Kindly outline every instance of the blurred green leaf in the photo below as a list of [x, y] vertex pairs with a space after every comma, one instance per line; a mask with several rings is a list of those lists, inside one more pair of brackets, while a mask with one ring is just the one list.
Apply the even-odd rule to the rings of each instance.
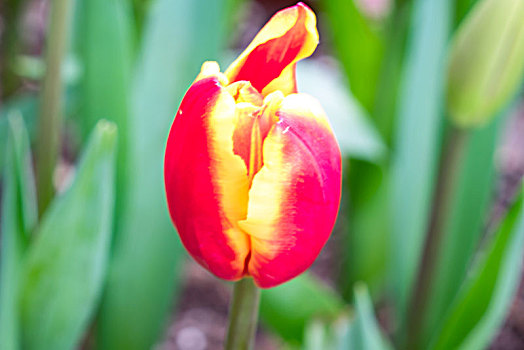
[[274, 288], [262, 290], [260, 308], [260, 316], [263, 324], [286, 340], [301, 343], [306, 324], [314, 317], [323, 319], [332, 320], [338, 317], [343, 308], [343, 302], [339, 296], [315, 278], [306, 273], [290, 281]]
[[322, 322], [316, 319], [308, 323], [305, 329], [303, 350], [311, 350], [322, 349], [329, 350], [332, 346], [329, 341], [333, 341], [333, 334], [328, 334], [328, 330], [326, 329], [326, 325]]
[[118, 219], [109, 279], [97, 325], [97, 347], [101, 349], [150, 349], [161, 333], [169, 312], [171, 302], [177, 293], [179, 265], [182, 249], [168, 215], [163, 183], [163, 155], [169, 128], [182, 95], [196, 76], [203, 61], [216, 59], [224, 38], [223, 1], [205, 1], [159, 0], [151, 4], [146, 22], [132, 87], [126, 156], [129, 161], [126, 186], [126, 198]]
[[404, 318], [424, 240], [432, 196], [436, 169], [438, 161], [442, 122], [444, 61], [450, 24], [451, 8], [449, 0], [419, 0], [414, 4], [409, 46], [405, 66], [402, 91], [398, 114], [395, 151], [393, 158], [391, 191], [392, 217], [391, 272], [395, 304], [401, 323]]
[[[2, 170], [5, 164], [4, 158], [6, 153], [1, 150], [6, 150], [8, 130], [8, 116], [14, 113], [19, 114], [22, 116], [28, 135], [30, 144], [33, 141], [36, 135], [38, 104], [38, 95], [29, 92], [23, 94], [17, 95], [5, 101], [2, 101], [2, 108], [0, 108], [0, 173], [2, 173]], [[67, 113], [71, 113], [74, 107], [74, 102], [71, 91], [66, 91], [65, 108]]]
[[20, 277], [23, 267], [23, 257], [28, 245], [29, 237], [37, 221], [37, 215], [36, 192], [31, 163], [29, 140], [22, 117], [17, 113], [13, 111], [6, 120], [8, 136], [7, 147], [0, 149], [6, 151], [6, 164], [3, 185], [2, 208], [0, 226], [1, 230], [0, 261], [0, 348], [4, 350], [13, 350], [20, 349], [20, 336], [19, 323], [18, 296]]
[[459, 25], [466, 16], [470, 10], [477, 1], [478, 0], [456, 0], [455, 3], [455, 14], [454, 19], [455, 17], [454, 23], [456, 28]]
[[78, 120], [85, 137], [99, 119], [103, 118], [114, 122], [117, 126], [119, 131], [116, 182], [116, 218], [121, 208], [120, 203], [125, 202], [125, 187], [127, 175], [134, 170], [128, 167], [127, 154], [129, 140], [127, 126], [129, 115], [129, 99], [132, 70], [132, 63], [134, 62], [132, 17], [129, 1], [125, 0], [77, 0], [76, 15], [78, 56], [83, 68], [83, 73], [78, 103], [80, 111]]
[[378, 79], [384, 52], [384, 45], [383, 40], [377, 28], [373, 28], [362, 15], [353, 0], [329, 0], [325, 2], [326, 9], [332, 28], [332, 33], [338, 54], [346, 72], [351, 88], [353, 94], [358, 99], [368, 112], [372, 112], [374, 105]]
[[378, 133], [370, 122], [367, 114], [353, 97], [341, 77], [339, 70], [335, 67], [314, 59], [308, 59], [297, 64], [297, 82], [301, 92], [308, 93], [319, 100], [329, 118], [334, 132], [344, 156], [376, 162], [384, 157], [386, 149]]
[[116, 135], [116, 127], [108, 122], [102, 121], [97, 124], [79, 165], [76, 177], [70, 189], [61, 196], [55, 199], [44, 215], [35, 235], [35, 239], [27, 253], [21, 296], [21, 314], [24, 349], [74, 349], [80, 340], [96, 307], [103, 285], [109, 252], [109, 246], [113, 222], [114, 188], [114, 170]]
[[339, 219], [346, 231], [342, 238], [343, 250], [345, 254], [341, 256], [342, 268], [340, 272], [338, 283], [343, 295], [346, 300], [353, 300], [354, 284], [359, 281], [365, 282], [369, 287], [372, 295], [377, 296], [382, 293], [386, 278], [391, 229], [389, 197], [388, 185], [389, 185], [387, 168], [385, 164], [374, 164], [369, 162], [352, 159], [349, 165], [342, 167], [349, 170], [345, 173], [343, 185], [342, 206], [341, 211], [347, 215], [340, 215]]
[[142, 36], [143, 31], [144, 27], [144, 23], [147, 17], [152, 1], [153, 0], [129, 0], [132, 6], [133, 10], [133, 16], [135, 19], [135, 31], [139, 40]]
[[483, 0], [476, 3], [457, 31], [451, 46], [448, 69], [447, 100], [447, 105], [452, 121], [463, 127], [474, 127], [486, 124], [517, 90], [524, 75], [524, 2], [520, 0]]
[[[368, 285], [373, 296], [377, 296], [382, 293], [386, 279], [391, 233], [391, 219], [389, 200], [389, 153], [379, 160], [351, 159], [348, 165], [343, 166], [350, 175], [344, 179], [343, 210], [346, 214], [340, 219], [347, 218], [343, 227], [345, 231], [342, 239], [344, 254], [338, 282], [345, 300], [352, 300], [354, 282], [363, 281]], [[380, 69], [373, 109], [370, 115], [385, 145], [390, 146], [401, 77], [409, 10], [411, 5], [397, 2], [387, 20], [382, 24], [385, 41], [385, 50]], [[349, 42], [345, 45], [357, 45], [358, 43]]]
[[355, 300], [354, 304], [356, 314], [354, 320], [350, 325], [347, 335], [343, 336], [343, 341], [339, 349], [372, 350], [391, 349], [391, 347], [385, 340], [382, 334], [374, 313], [373, 305], [370, 298], [367, 288], [364, 284], [357, 284], [355, 287]]
[[428, 316], [425, 326], [424, 339], [428, 340], [434, 330], [442, 320], [450, 306], [467, 274], [467, 267], [475, 252], [483, 228], [485, 224], [494, 189], [495, 167], [495, 151], [499, 134], [504, 118], [498, 118], [488, 126], [475, 131], [470, 135], [460, 167], [458, 180], [449, 211], [451, 217], [446, 225], [440, 256], [437, 264], [435, 278], [430, 296]]
[[[78, 54], [78, 59], [83, 69], [83, 73], [81, 82], [80, 105], [81, 110], [79, 120], [82, 124], [83, 137], [87, 135], [99, 119], [104, 118], [113, 121], [117, 124], [120, 136], [125, 135], [125, 127], [128, 114], [129, 92], [129, 86], [131, 78], [131, 68], [133, 60], [132, 49], [132, 39], [133, 35], [131, 26], [132, 20], [129, 7], [129, 1], [119, 0], [76, 0], [76, 34], [75, 38]], [[125, 139], [120, 139], [118, 143], [125, 144]]]
[[[387, 279], [391, 233], [391, 207], [389, 203], [389, 188], [390, 183], [389, 154], [378, 161], [368, 162], [353, 158], [345, 168], [350, 175], [344, 180], [343, 209], [347, 221], [344, 227], [345, 231], [342, 240], [345, 252], [338, 282], [344, 297], [348, 300], [352, 299], [354, 282], [363, 281], [368, 285], [373, 296], [379, 296]], [[397, 2], [384, 25], [385, 50], [380, 69], [373, 110], [370, 116], [387, 147], [391, 146], [392, 131], [399, 92], [409, 14], [411, 5]]]
[[26, 95], [21, 95], [10, 99], [5, 102], [0, 110], [0, 173], [1, 173], [6, 162], [4, 158], [6, 155], [5, 151], [7, 147], [7, 142], [9, 131], [8, 115], [18, 114], [22, 116], [27, 127], [30, 141], [34, 137], [36, 125], [37, 99], [37, 95], [28, 94]]
[[378, 129], [383, 137], [387, 145], [391, 144], [393, 136], [393, 132], [398, 104], [405, 52], [406, 42], [406, 38], [409, 27], [409, 16], [411, 7], [411, 3], [403, 3], [397, 1], [384, 29], [385, 35], [385, 51], [380, 72], [376, 94], [374, 109], [372, 116]]
[[366, 285], [362, 283], [358, 283], [354, 289], [354, 307], [355, 311], [351, 318], [343, 313], [334, 321], [329, 323], [318, 319], [315, 319], [309, 323], [306, 329], [304, 337], [304, 350], [315, 350], [319, 349], [328, 350], [379, 350], [392, 348], [383, 336], [379, 325], [375, 317], [373, 306]]
[[518, 285], [524, 250], [524, 219], [523, 194], [521, 193], [519, 200], [514, 204], [495, 236], [482, 252], [474, 268], [447, 316], [443, 328], [435, 336], [432, 348], [437, 349], [449, 349], [453, 348], [470, 349], [481, 349], [486, 348], [500, 325], [507, 310]]
[[327, 323], [319, 319], [314, 319], [306, 325], [304, 337], [304, 343], [301, 349], [308, 350], [316, 350], [320, 349], [327, 350], [346, 350], [351, 349], [345, 342], [345, 338], [347, 338], [351, 321], [351, 317], [344, 313], [340, 316], [332, 323]]

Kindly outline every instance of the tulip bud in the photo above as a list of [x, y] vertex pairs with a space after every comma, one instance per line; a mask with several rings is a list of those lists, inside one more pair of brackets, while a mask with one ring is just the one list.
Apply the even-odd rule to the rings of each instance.
[[505, 104], [515, 91], [522, 79], [524, 68], [524, 0], [481, 0], [475, 6], [459, 28], [452, 44], [449, 61], [448, 74], [448, 87], [447, 94], [448, 110], [453, 121], [461, 127], [473, 127], [482, 125], [490, 121], [492, 116]]
[[297, 61], [312, 54], [318, 43], [315, 14], [300, 2], [295, 6], [280, 11], [264, 26], [244, 52], [222, 74], [217, 63], [207, 62], [185, 95], [173, 122], [166, 147], [164, 174], [167, 200], [170, 214], [185, 247], [195, 260], [218, 277], [234, 281], [250, 275], [259, 287], [266, 288], [280, 284], [298, 275], [310, 266], [329, 237], [337, 215], [341, 191], [341, 157], [339, 148], [326, 116], [319, 104], [312, 96], [296, 93], [295, 66]]

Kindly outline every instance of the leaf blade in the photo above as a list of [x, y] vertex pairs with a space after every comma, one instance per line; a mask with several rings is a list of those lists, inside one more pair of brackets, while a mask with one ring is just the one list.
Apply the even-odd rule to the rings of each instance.
[[323, 285], [315, 278], [310, 275], [305, 273], [290, 281], [274, 288], [262, 290], [260, 306], [260, 318], [265, 325], [284, 339], [296, 342], [301, 342], [307, 322], [314, 317], [320, 317], [330, 319], [336, 318], [343, 309], [343, 302], [334, 292]]
[[126, 174], [133, 170], [128, 168], [127, 153], [128, 132], [127, 127], [130, 112], [129, 99], [132, 70], [134, 60], [133, 45], [132, 17], [129, 1], [123, 0], [79, 0], [76, 4], [76, 49], [79, 61], [82, 62], [83, 72], [79, 88], [78, 100], [79, 112], [77, 118], [84, 140], [88, 136], [95, 124], [102, 118], [114, 122], [119, 129], [117, 167], [117, 200], [116, 211], [120, 208], [120, 203], [125, 201], [125, 188]]
[[486, 347], [500, 323], [516, 289], [521, 265], [524, 247], [524, 214], [522, 192], [519, 200], [515, 203], [503, 222], [498, 232], [489, 244], [481, 261], [477, 263], [471, 276], [467, 281], [455, 301], [440, 332], [435, 335], [432, 349], [447, 349], [451, 347], [460, 346], [465, 349], [476, 349]]
[[17, 307], [20, 276], [23, 269], [23, 258], [26, 251], [29, 236], [37, 221], [37, 215], [36, 192], [31, 161], [29, 138], [22, 118], [19, 114], [13, 113], [6, 118], [6, 125], [8, 134], [6, 151], [6, 162], [2, 203], [2, 210], [0, 226], [1, 232], [0, 277], [0, 348], [7, 350], [15, 350], [20, 348], [19, 311]]
[[350, 325], [346, 338], [344, 340], [345, 345], [340, 348], [342, 349], [353, 349], [372, 350], [391, 349], [391, 347], [385, 340], [382, 334], [374, 313], [373, 306], [367, 288], [364, 284], [357, 284], [355, 287], [355, 307], [356, 315], [354, 320]]
[[378, 79], [381, 66], [384, 54], [384, 43], [380, 32], [371, 26], [365, 17], [360, 13], [355, 1], [330, 0], [326, 2], [326, 9], [333, 31], [336, 47], [350, 84], [352, 92], [368, 112], [373, 112]]
[[412, 21], [411, 42], [406, 60], [401, 97], [398, 113], [398, 122], [396, 136], [396, 148], [393, 160], [391, 181], [392, 217], [392, 243], [391, 247], [393, 286], [394, 298], [401, 322], [403, 322], [420, 255], [427, 224], [440, 145], [442, 119], [444, 62], [450, 24], [450, 12], [451, 6], [449, 0], [420, 0], [415, 3]]
[[449, 210], [450, 216], [446, 226], [440, 254], [436, 268], [435, 281], [431, 292], [424, 334], [424, 339], [429, 340], [432, 332], [443, 319], [467, 274], [467, 267], [474, 255], [484, 225], [495, 183], [495, 154], [499, 132], [505, 118], [499, 118], [487, 127], [472, 132], [467, 144], [455, 192]]
[[114, 199], [114, 170], [116, 134], [116, 126], [103, 121], [98, 123], [80, 163], [77, 175], [71, 187], [66, 193], [55, 200], [43, 217], [35, 240], [28, 251], [24, 269], [24, 279], [21, 292], [21, 316], [23, 328], [23, 346], [27, 349], [71, 349], [77, 344], [92, 315], [102, 288], [109, 251], [109, 243], [111, 234]]

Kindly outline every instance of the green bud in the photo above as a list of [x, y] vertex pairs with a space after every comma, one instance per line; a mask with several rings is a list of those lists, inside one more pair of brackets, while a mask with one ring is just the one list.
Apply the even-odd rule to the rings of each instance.
[[453, 40], [448, 64], [448, 76], [447, 97], [448, 111], [453, 121], [461, 127], [473, 127], [482, 125], [490, 121], [493, 116], [507, 101], [515, 92], [521, 82], [524, 70], [524, 0], [480, 0], [470, 12], [459, 28]]

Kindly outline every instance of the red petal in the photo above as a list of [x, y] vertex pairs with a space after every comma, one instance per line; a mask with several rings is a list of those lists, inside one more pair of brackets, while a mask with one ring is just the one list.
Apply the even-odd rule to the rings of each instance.
[[248, 198], [248, 183], [245, 165], [241, 158], [233, 154], [232, 136], [234, 128], [235, 103], [233, 97], [222, 88], [217, 77], [207, 77], [194, 83], [185, 95], [171, 129], [166, 148], [164, 172], [167, 198], [170, 213], [184, 245], [191, 255], [202, 265], [219, 277], [229, 280], [239, 279], [243, 275], [245, 260], [249, 252], [249, 239], [237, 226], [237, 221], [245, 218]]
[[283, 283], [303, 272], [312, 264], [331, 233], [339, 207], [341, 186], [341, 158], [339, 148], [328, 122], [316, 100], [305, 94], [294, 94], [285, 98], [278, 114], [280, 119], [270, 132], [264, 143], [263, 150], [264, 167], [255, 176], [249, 195], [248, 215], [246, 220], [240, 222], [239, 226], [251, 236], [251, 257], [247, 269], [260, 287], [267, 288]]

